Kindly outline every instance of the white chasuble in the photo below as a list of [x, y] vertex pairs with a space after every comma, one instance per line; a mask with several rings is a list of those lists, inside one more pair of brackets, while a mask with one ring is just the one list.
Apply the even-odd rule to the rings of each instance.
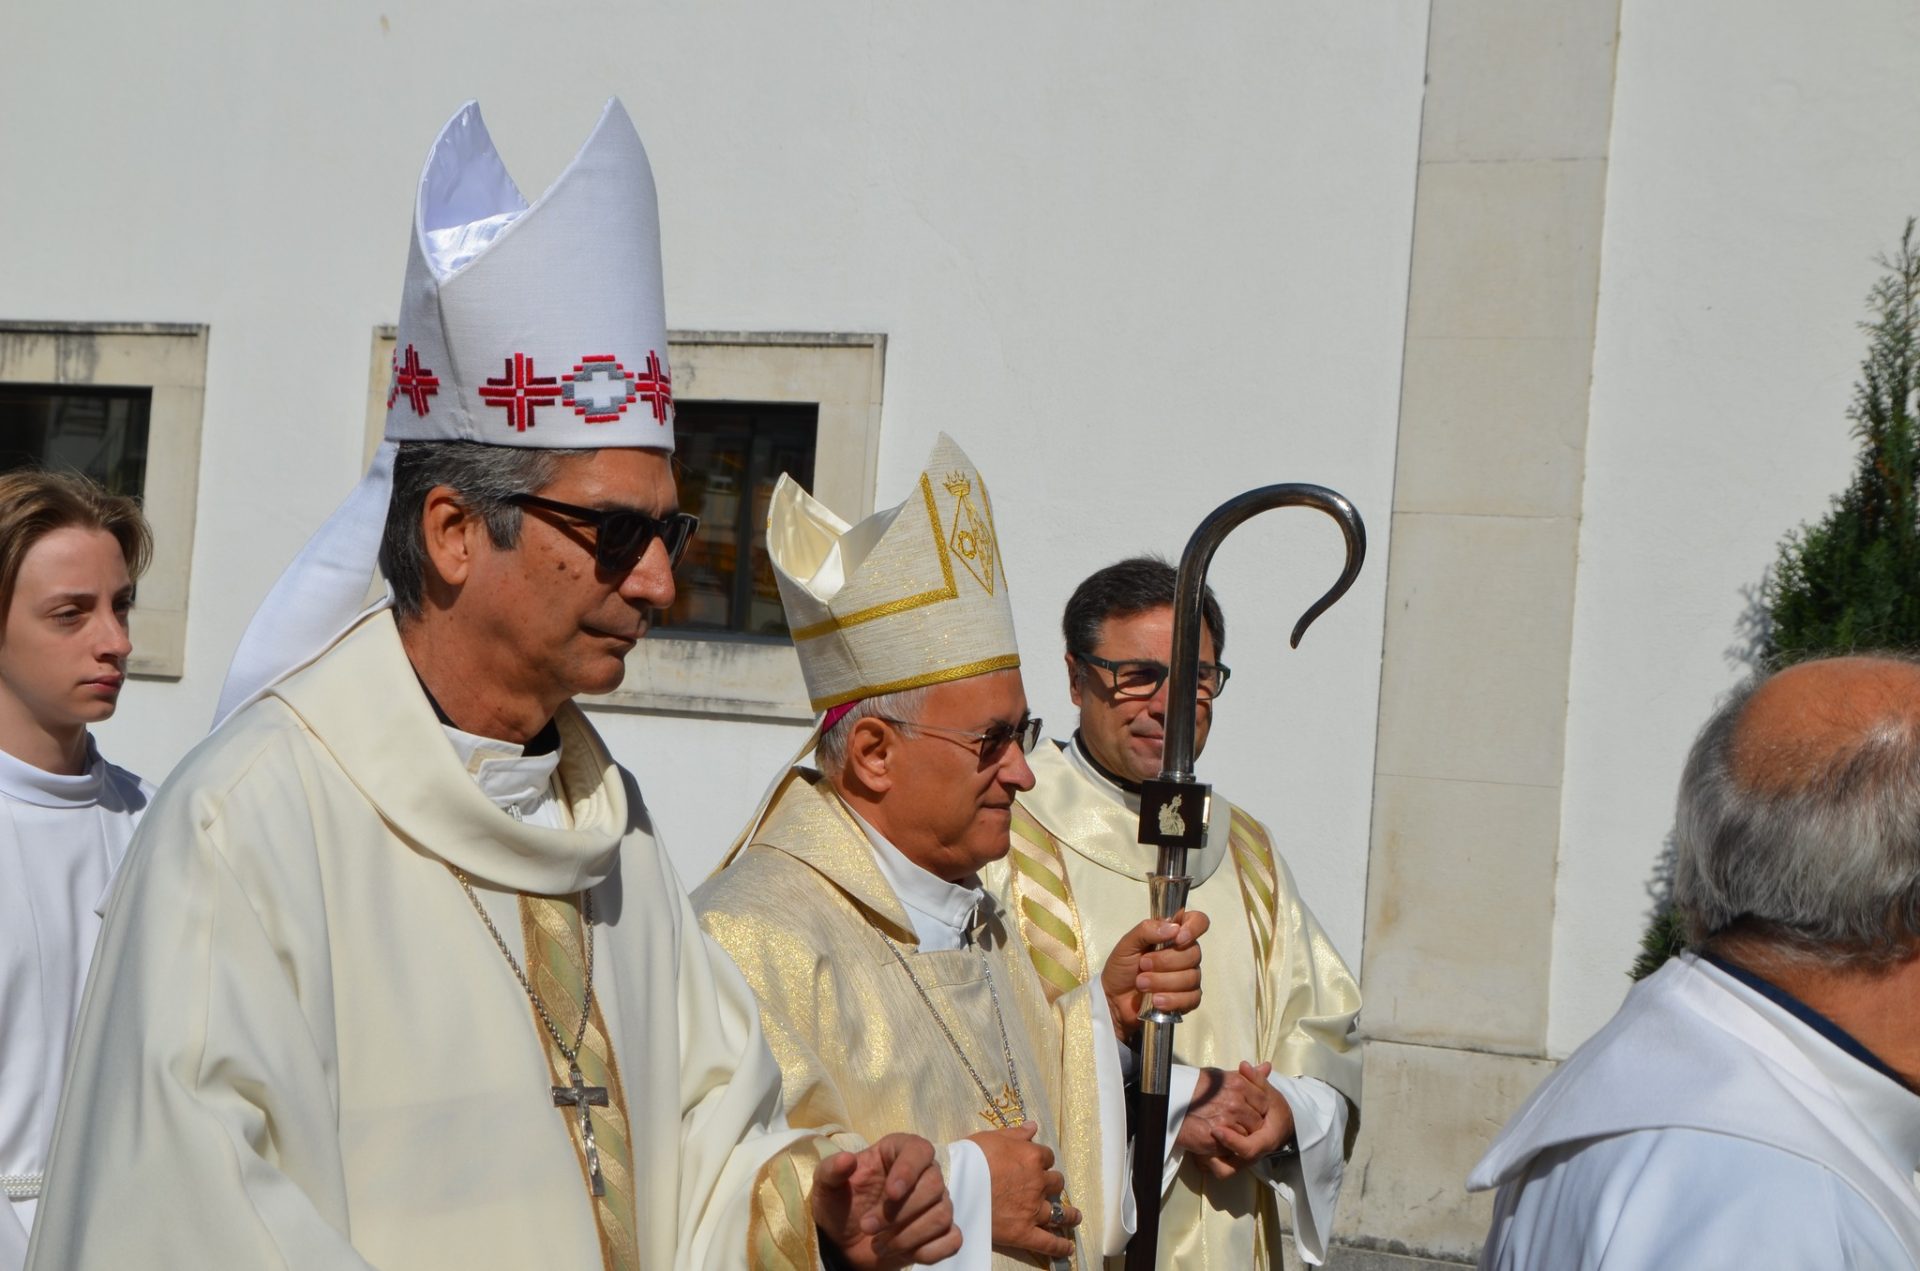
[[87, 770], [77, 775], [50, 774], [0, 751], [0, 1194], [0, 1271], [20, 1271], [38, 1203], [63, 1075], [109, 883], [152, 792], [138, 777], [103, 760], [89, 743]]
[[[914, 920], [888, 883], [861, 823], [817, 773], [797, 768], [787, 775], [752, 841], [726, 868], [695, 890], [694, 903], [703, 926], [732, 955], [758, 996], [769, 1042], [782, 1067], [790, 1123], [832, 1135], [840, 1147], [856, 1147], [898, 1130], [922, 1135], [943, 1148], [978, 1132], [992, 1129], [1020, 1104], [1065, 1177], [1067, 1199], [1084, 1213], [1071, 1265], [1084, 1271], [1125, 1244], [1125, 1126], [1111, 1018], [1097, 984], [1050, 1004], [994, 901], [983, 896], [966, 946], [921, 948]], [[994, 1250], [993, 1267], [1048, 1265], [1042, 1260]]]
[[[1297, 1147], [1224, 1181], [1186, 1160], [1162, 1205], [1159, 1265], [1193, 1270], [1282, 1266], [1279, 1200], [1289, 1203], [1300, 1256], [1312, 1264], [1324, 1258], [1345, 1160], [1358, 1127], [1360, 1056], [1354, 1029], [1361, 999], [1354, 979], [1298, 892], [1265, 827], [1215, 793], [1207, 845], [1190, 853], [1188, 907], [1207, 913], [1201, 1005], [1175, 1029], [1175, 1062], [1234, 1071], [1241, 1061], [1273, 1063], [1271, 1082], [1295, 1114]], [[1037, 784], [1016, 797], [1013, 852], [982, 873], [986, 886], [1019, 918], [1014, 927], [1052, 993], [1092, 980], [1120, 938], [1151, 913], [1147, 879], [1157, 864], [1157, 850], [1138, 843], [1138, 799], [1098, 774], [1073, 747], [1042, 742], [1028, 758]]]
[[1820, 1268], [1859, 1271], [1920, 1267], [1920, 1096], [1839, 1045], [1795, 1012], [1708, 961], [1683, 954], [1634, 987], [1616, 1016], [1551, 1074], [1502, 1130], [1468, 1181], [1469, 1190], [1500, 1188], [1480, 1266], [1509, 1270], [1623, 1271], [1645, 1267]]
[[[450, 869], [464, 870], [491, 914], [512, 914], [515, 892], [566, 898], [591, 890], [597, 1006], [620, 1071], [630, 1126], [638, 1264], [653, 1271], [757, 1266], [808, 1265], [814, 1236], [801, 1183], [810, 1183], [812, 1150], [782, 1119], [777, 1068], [764, 1045], [752, 996], [723, 954], [701, 935], [630, 775], [613, 763], [585, 717], [570, 705], [558, 714], [565, 829], [515, 821], [476, 786], [419, 688], [388, 612], [366, 618], [320, 659], [235, 716], [188, 757], [151, 804], [108, 911], [29, 1258], [40, 1271], [132, 1268], [457, 1269], [606, 1266], [569, 1109], [555, 1106], [549, 1060], [525, 993]], [[521, 929], [495, 919], [513, 948]]]

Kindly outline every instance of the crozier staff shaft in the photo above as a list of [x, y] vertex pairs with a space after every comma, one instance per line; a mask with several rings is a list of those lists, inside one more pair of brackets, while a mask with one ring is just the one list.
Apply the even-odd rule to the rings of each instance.
[[[1257, 513], [1284, 506], [1313, 506], [1335, 520], [1345, 537], [1346, 563], [1338, 579], [1295, 623], [1289, 645], [1296, 648], [1307, 627], [1350, 589], [1364, 562], [1366, 547], [1364, 521], [1348, 499], [1324, 486], [1287, 482], [1248, 491], [1220, 505], [1202, 521], [1185, 546], [1177, 572], [1162, 767], [1158, 779], [1143, 784], [1138, 842], [1158, 847], [1157, 871], [1149, 880], [1152, 918], [1165, 921], [1184, 908], [1189, 886], [1187, 851], [1204, 843], [1210, 806], [1210, 787], [1195, 780], [1193, 772], [1202, 597], [1212, 556], [1227, 534]], [[1128, 1247], [1125, 1271], [1154, 1271], [1157, 1260], [1160, 1194], [1176, 1014], [1151, 1008], [1142, 1014], [1138, 1089], [1135, 1096], [1133, 1186], [1139, 1226]]]

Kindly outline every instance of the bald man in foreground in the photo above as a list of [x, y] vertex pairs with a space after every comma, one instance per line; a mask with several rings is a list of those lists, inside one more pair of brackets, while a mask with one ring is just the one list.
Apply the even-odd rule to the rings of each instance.
[[1509, 1123], [1471, 1175], [1470, 1190], [1499, 1189], [1482, 1268], [1815, 1267], [1920, 1267], [1920, 939], [1920, 665], [1902, 658], [1857, 656], [1802, 663], [1739, 689], [1704, 727], [1688, 760], [1678, 797], [1674, 899], [1694, 947], [1635, 988], [1613, 1020], [1557, 1070]]

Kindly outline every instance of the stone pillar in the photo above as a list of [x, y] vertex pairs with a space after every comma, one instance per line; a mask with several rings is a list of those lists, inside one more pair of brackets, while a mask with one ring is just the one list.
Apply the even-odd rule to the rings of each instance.
[[1468, 1260], [1477, 1253], [1491, 1209], [1487, 1197], [1468, 1199], [1463, 1179], [1496, 1130], [1544, 1074], [1566, 697], [1619, 0], [1433, 0], [1415, 211], [1392, 526], [1362, 981], [1368, 1042], [1364, 1126], [1341, 1205], [1339, 1267], [1413, 1265], [1399, 1255]]

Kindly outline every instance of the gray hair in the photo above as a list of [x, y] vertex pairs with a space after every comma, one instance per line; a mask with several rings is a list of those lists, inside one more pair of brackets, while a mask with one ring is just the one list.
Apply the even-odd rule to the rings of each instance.
[[1750, 935], [1795, 960], [1842, 968], [1880, 968], [1904, 958], [1920, 940], [1920, 725], [1911, 718], [1887, 716], [1846, 745], [1797, 771], [1787, 789], [1760, 791], [1741, 779], [1734, 762], [1736, 737], [1747, 706], [1768, 677], [1763, 675], [1737, 689], [1706, 724], [1693, 746], [1681, 782], [1677, 808], [1674, 901], [1694, 944], [1712, 948], [1716, 942]]
[[397, 447], [392, 490], [379, 555], [379, 567], [394, 592], [396, 612], [403, 622], [420, 616], [428, 565], [422, 518], [427, 497], [433, 488], [446, 485], [482, 520], [495, 547], [509, 551], [517, 546], [521, 523], [521, 509], [506, 501], [514, 495], [537, 492], [552, 480], [562, 458], [592, 453], [584, 450], [498, 446], [460, 441], [405, 441]]
[[930, 688], [920, 687], [863, 699], [858, 703], [821, 736], [816, 746], [816, 757], [821, 772], [831, 778], [839, 778], [845, 766], [847, 745], [853, 727], [860, 720], [872, 717], [884, 717], [896, 721], [916, 722], [924, 707]]

